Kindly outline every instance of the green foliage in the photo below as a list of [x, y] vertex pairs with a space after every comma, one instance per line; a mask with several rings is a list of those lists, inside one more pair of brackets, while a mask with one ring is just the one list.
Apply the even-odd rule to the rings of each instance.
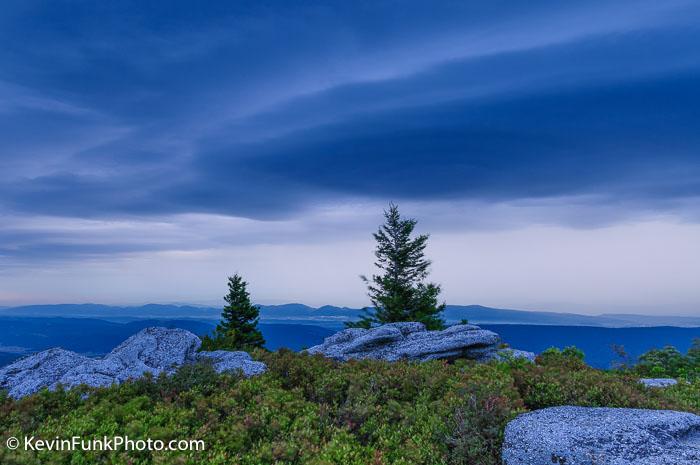
[[374, 235], [377, 245], [375, 252], [376, 260], [375, 264], [383, 273], [372, 276], [371, 280], [362, 276], [368, 287], [368, 292], [373, 308], [366, 308], [363, 316], [360, 321], [347, 324], [353, 327], [369, 327], [373, 324], [380, 324], [404, 321], [418, 321], [424, 323], [428, 329], [443, 329], [444, 321], [439, 317], [446, 304], [439, 303], [440, 285], [424, 282], [429, 273], [430, 261], [423, 256], [429, 235], [422, 235], [412, 238], [413, 231], [417, 223], [416, 219], [406, 219], [402, 218], [396, 205], [390, 204], [389, 209], [384, 212], [385, 222]]
[[10, 401], [9, 396], [7, 391], [3, 389], [0, 389], [0, 406], [1, 406], [5, 403]]
[[691, 411], [700, 412], [700, 378], [696, 378], [693, 382], [682, 382], [670, 387], [664, 388], [664, 396], [668, 401], [678, 405], [683, 405], [687, 410]]
[[0, 438], [34, 436], [41, 438], [80, 436], [86, 438], [119, 435], [140, 439], [202, 439], [206, 445], [205, 451], [171, 452], [145, 452], [106, 451], [86, 452], [33, 452], [0, 450], [0, 463], [11, 465], [59, 464], [64, 465], [111, 464], [120, 465], [257, 464], [303, 465], [404, 465], [415, 464], [464, 465], [500, 465], [500, 453], [505, 425], [517, 415], [527, 410], [565, 404], [595, 406], [659, 408], [700, 412], [700, 382], [658, 390], [644, 389], [631, 374], [593, 369], [582, 363], [576, 352], [551, 351], [533, 364], [518, 360], [481, 364], [460, 360], [452, 364], [440, 361], [422, 363], [367, 361], [340, 363], [325, 358], [284, 351], [272, 353], [256, 349], [252, 355], [268, 364], [268, 373], [247, 380], [237, 375], [217, 375], [209, 364], [185, 365], [173, 376], [150, 377], [107, 388], [90, 388], [51, 392], [45, 391], [18, 401], [0, 397]]
[[687, 380], [691, 381], [700, 379], [700, 338], [696, 338], [685, 355], [672, 346], [667, 346], [661, 349], [654, 349], [647, 352], [639, 357], [639, 362], [633, 369], [638, 375], [648, 377], [667, 377]]
[[555, 347], [550, 347], [540, 354], [541, 358], [546, 360], [551, 358], [556, 360], [560, 358], [569, 359], [569, 363], [575, 367], [584, 365], [585, 355], [583, 351], [574, 346], [568, 346], [561, 350]]
[[257, 327], [259, 316], [259, 308], [251, 303], [250, 296], [247, 290], [247, 284], [240, 275], [236, 274], [228, 279], [228, 286], [229, 292], [224, 298], [227, 304], [222, 311], [222, 319], [216, 328], [213, 337], [203, 336], [201, 350], [209, 351], [222, 349], [229, 350], [249, 350], [253, 348], [262, 348], [265, 343], [263, 336]]
[[562, 355], [566, 357], [570, 357], [575, 358], [581, 361], [585, 360], [585, 355], [583, 351], [574, 346], [566, 346], [562, 352]]
[[595, 370], [584, 364], [575, 351], [566, 354], [562, 351], [550, 349], [538, 357], [538, 363], [523, 365], [512, 371], [516, 386], [526, 407], [533, 410], [556, 405], [573, 405], [598, 407], [667, 408], [674, 403], [664, 400], [664, 392], [657, 390], [650, 391], [638, 382], [638, 378], [622, 372]]

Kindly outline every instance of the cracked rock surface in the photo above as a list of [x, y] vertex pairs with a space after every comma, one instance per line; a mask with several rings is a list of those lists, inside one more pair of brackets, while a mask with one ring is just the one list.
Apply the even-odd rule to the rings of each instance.
[[562, 406], [548, 408], [524, 414], [511, 421], [506, 427], [502, 455], [504, 465], [700, 465], [700, 416], [689, 413], [665, 410], [656, 410]]
[[[487, 361], [504, 355], [498, 347], [501, 338], [494, 332], [469, 324], [456, 325], [440, 331], [428, 331], [422, 323], [412, 322], [386, 324], [370, 329], [348, 328], [325, 339], [323, 344], [312, 347], [306, 351], [312, 354], [321, 354], [327, 357], [342, 361], [353, 359], [377, 359], [389, 361], [395, 361], [403, 359], [419, 361], [426, 361], [436, 359], [447, 359], [466, 358], [482, 361]], [[534, 359], [533, 353], [508, 349], [510, 357]]]

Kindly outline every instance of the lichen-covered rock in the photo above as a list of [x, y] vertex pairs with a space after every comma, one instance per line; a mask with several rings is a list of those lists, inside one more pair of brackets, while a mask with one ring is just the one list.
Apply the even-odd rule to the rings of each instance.
[[506, 426], [502, 457], [504, 465], [700, 465], [700, 416], [689, 413], [664, 410], [654, 410], [578, 407], [564, 406], [544, 409], [521, 415]]
[[214, 369], [219, 373], [241, 371], [244, 376], [248, 377], [264, 373], [267, 369], [266, 365], [261, 362], [253, 361], [251, 357], [248, 353], [241, 351], [235, 351], [233, 352], [222, 350], [208, 352], [204, 351], [197, 354], [198, 360], [212, 360]]
[[645, 385], [646, 387], [657, 388], [664, 388], [672, 386], [678, 384], [678, 382], [676, 379], [668, 378], [643, 378], [639, 380], [641, 384]]
[[146, 372], [158, 377], [163, 372], [170, 374], [178, 367], [186, 363], [195, 361], [197, 351], [201, 344], [201, 340], [191, 332], [181, 329], [171, 329], [159, 327], [150, 327], [143, 330], [129, 338], [101, 359], [91, 359], [80, 365], [68, 371], [61, 377], [60, 382], [67, 387], [73, 387], [83, 383], [92, 386], [108, 386], [114, 383], [120, 383], [130, 379], [141, 378]]
[[0, 389], [6, 389], [12, 398], [20, 398], [38, 391], [44, 387], [54, 388], [62, 376], [69, 370], [91, 359], [73, 352], [58, 348], [53, 348], [20, 359], [9, 365], [0, 369]]
[[83, 384], [95, 387], [103, 387], [142, 377], [147, 373], [157, 376], [162, 373], [171, 374], [180, 366], [203, 359], [212, 359], [217, 372], [241, 370], [246, 377], [263, 373], [267, 369], [264, 363], [252, 361], [248, 353], [221, 351], [196, 353], [202, 342], [197, 336], [186, 330], [151, 327], [143, 330], [126, 340], [103, 358], [87, 358], [75, 353], [61, 349], [51, 349], [22, 359], [0, 370], [0, 388], [7, 389], [11, 397], [18, 398], [37, 392], [44, 387], [54, 389], [60, 384], [68, 388]]
[[499, 337], [496, 333], [471, 325], [456, 325], [441, 331], [428, 331], [423, 324], [414, 322], [392, 323], [370, 329], [350, 328], [335, 334], [325, 339], [323, 344], [307, 349], [310, 354], [320, 354], [341, 361], [353, 359], [378, 359], [392, 361], [403, 359], [421, 361], [440, 359], [471, 358], [477, 360], [490, 360], [496, 355]]

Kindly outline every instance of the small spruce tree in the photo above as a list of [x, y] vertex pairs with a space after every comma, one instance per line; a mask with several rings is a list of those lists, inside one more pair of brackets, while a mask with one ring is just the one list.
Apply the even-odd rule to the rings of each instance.
[[385, 222], [374, 235], [377, 245], [375, 252], [376, 260], [375, 264], [383, 273], [372, 276], [371, 280], [364, 276], [360, 276], [367, 284], [372, 307], [364, 309], [364, 314], [358, 322], [346, 323], [350, 327], [369, 327], [375, 324], [408, 321], [416, 321], [424, 323], [428, 329], [440, 329], [444, 327], [444, 322], [440, 316], [446, 303], [438, 303], [438, 297], [441, 290], [438, 284], [424, 282], [429, 273], [430, 261], [423, 256], [429, 235], [420, 235], [414, 238], [412, 234], [417, 223], [416, 219], [405, 219], [401, 217], [397, 205], [391, 203], [388, 210], [384, 212]]
[[236, 274], [228, 279], [228, 293], [224, 298], [227, 304], [222, 311], [222, 319], [216, 328], [212, 337], [208, 336], [203, 336], [201, 350], [217, 350], [221, 349], [232, 350], [249, 350], [253, 348], [263, 348], [265, 341], [257, 326], [259, 319], [259, 308], [251, 303], [247, 285], [240, 275]]

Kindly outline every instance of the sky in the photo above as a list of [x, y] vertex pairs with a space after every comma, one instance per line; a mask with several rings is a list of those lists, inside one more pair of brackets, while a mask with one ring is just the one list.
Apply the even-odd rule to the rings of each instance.
[[176, 303], [220, 304], [227, 276], [239, 271], [249, 282], [254, 301], [267, 304], [290, 302], [359, 306], [369, 304], [359, 275], [373, 273], [373, 237], [388, 203], [396, 202], [404, 215], [418, 219], [418, 232], [430, 233], [431, 280], [440, 283], [447, 303], [559, 311], [700, 315], [700, 4], [692, 1], [484, 2], [381, 1], [122, 2], [8, 0], [0, 12], [0, 266], [0, 306], [39, 303], [95, 302], [111, 304]]

